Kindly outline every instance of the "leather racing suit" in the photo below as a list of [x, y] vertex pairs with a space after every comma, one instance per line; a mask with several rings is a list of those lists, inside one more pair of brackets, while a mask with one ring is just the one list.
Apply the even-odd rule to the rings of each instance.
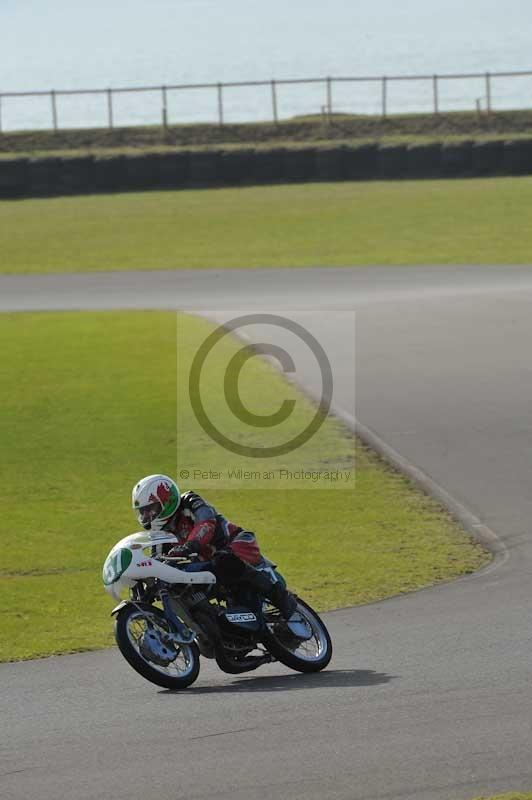
[[188, 554], [196, 553], [202, 561], [211, 561], [213, 571], [220, 582], [228, 588], [238, 583], [247, 583], [267, 597], [277, 606], [285, 617], [289, 618], [296, 608], [296, 598], [279, 582], [275, 582], [269, 573], [255, 568], [268, 565], [262, 555], [254, 533], [238, 526], [228, 520], [199, 495], [190, 490], [183, 494], [177, 511], [164, 526], [164, 530], [174, 534], [179, 541], [179, 545], [173, 548], [173, 552]]

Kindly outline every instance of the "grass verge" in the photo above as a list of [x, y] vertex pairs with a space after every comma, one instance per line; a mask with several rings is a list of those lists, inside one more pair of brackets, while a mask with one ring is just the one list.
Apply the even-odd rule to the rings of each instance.
[[283, 138], [266, 142], [228, 142], [217, 144], [203, 144], [193, 143], [173, 146], [162, 143], [139, 146], [132, 144], [113, 145], [109, 144], [93, 147], [88, 144], [69, 148], [65, 142], [59, 142], [51, 149], [45, 149], [45, 143], [35, 142], [35, 149], [31, 149], [31, 142], [26, 142], [26, 149], [0, 150], [0, 166], [4, 162], [22, 158], [41, 159], [52, 157], [65, 158], [91, 156], [99, 157], [134, 156], [154, 154], [209, 152], [253, 151], [266, 152], [280, 148], [290, 151], [295, 151], [311, 147], [317, 150], [344, 147], [354, 148], [369, 144], [382, 146], [436, 144], [483, 142], [530, 141], [532, 132], [517, 132], [510, 136], [487, 132], [472, 135], [455, 133], [440, 136], [428, 134], [411, 135], [398, 133], [372, 136], [367, 135], [354, 137], [348, 135], [328, 138], [325, 129], [321, 135], [304, 139]]
[[519, 110], [478, 114], [474, 112], [445, 112], [438, 114], [410, 114], [382, 116], [337, 114], [331, 116], [313, 115], [284, 120], [276, 124], [269, 122], [218, 125], [208, 124], [171, 125], [166, 131], [158, 125], [108, 129], [76, 129], [55, 131], [31, 131], [5, 132], [0, 135], [0, 153], [36, 153], [98, 151], [102, 149], [125, 150], [164, 147], [216, 146], [221, 144], [284, 145], [296, 142], [358, 142], [363, 139], [385, 142], [399, 138], [414, 142], [429, 139], [447, 140], [456, 137], [480, 138], [510, 138], [530, 134], [532, 127], [532, 110]]
[[519, 264], [532, 262], [532, 226], [528, 223], [532, 201], [532, 177], [492, 179], [311, 184], [254, 188], [145, 193], [66, 198], [11, 201], [0, 202], [0, 273], [70, 272], [143, 269], [290, 267], [467, 263]]
[[[130, 488], [141, 475], [157, 471], [176, 473], [176, 317], [171, 313], [136, 313], [29, 314], [0, 316], [3, 357], [0, 367], [0, 440], [3, 444], [0, 477], [6, 502], [1, 521], [4, 549], [0, 587], [0, 662], [111, 645], [110, 598], [103, 591], [100, 575], [102, 560], [116, 540], [137, 528], [130, 506]], [[373, 454], [357, 444], [356, 486], [348, 491], [320, 489], [266, 489], [261, 482], [249, 488], [230, 488], [223, 482], [207, 495], [227, 516], [257, 531], [265, 553], [277, 560], [292, 586], [321, 610], [360, 603], [411, 590], [471, 572], [488, 561], [487, 554], [470, 540], [434, 502], [417, 491], [400, 475], [382, 465]], [[298, 393], [256, 358], [243, 386], [250, 408], [279, 407], [279, 394]], [[319, 444], [307, 453], [306, 468], [322, 466], [341, 451], [346, 462], [353, 445], [348, 433], [332, 419], [321, 428]], [[205, 321], [187, 324], [189, 351], [211, 330]], [[213, 450], [205, 454], [205, 466], [221, 466], [225, 455]], [[311, 412], [308, 402], [299, 395], [301, 419]], [[232, 354], [236, 343], [226, 339], [226, 357]], [[202, 446], [191, 437], [180, 447]]]
[[532, 793], [511, 792], [502, 795], [492, 796], [482, 796], [475, 799], [476, 800], [532, 800]]

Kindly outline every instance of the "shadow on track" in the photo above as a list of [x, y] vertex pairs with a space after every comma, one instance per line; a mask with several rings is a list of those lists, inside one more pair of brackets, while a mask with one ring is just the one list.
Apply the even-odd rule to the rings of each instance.
[[[233, 680], [229, 683], [209, 686], [192, 686], [185, 690], [187, 695], [192, 694], [205, 694], [214, 693], [219, 694], [241, 692], [269, 692], [351, 687], [360, 687], [376, 685], [387, 683], [396, 676], [389, 675], [371, 670], [327, 670], [322, 672], [308, 675], [298, 673], [286, 675], [257, 677], [250, 678], [246, 677]], [[164, 695], [178, 693], [171, 690], [162, 690], [158, 693]]]

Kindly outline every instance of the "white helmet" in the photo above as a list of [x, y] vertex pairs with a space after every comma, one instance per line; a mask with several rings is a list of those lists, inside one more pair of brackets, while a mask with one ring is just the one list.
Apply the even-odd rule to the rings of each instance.
[[160, 474], [154, 474], [141, 479], [135, 486], [132, 493], [132, 506], [137, 512], [137, 516], [140, 523], [146, 530], [161, 530], [166, 522], [174, 515], [178, 508], [181, 500], [181, 495], [177, 485], [170, 477]]

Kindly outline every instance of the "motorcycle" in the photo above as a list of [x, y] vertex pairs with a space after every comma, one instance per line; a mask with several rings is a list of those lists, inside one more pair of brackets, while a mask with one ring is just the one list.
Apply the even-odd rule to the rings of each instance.
[[[173, 534], [144, 531], [125, 537], [114, 546], [105, 560], [102, 573], [105, 588], [119, 603], [112, 611], [115, 621], [115, 639], [124, 658], [139, 674], [156, 685], [175, 690], [187, 688], [198, 678], [201, 657], [215, 660], [219, 668], [228, 674], [241, 674], [276, 661], [302, 673], [316, 672], [325, 668], [332, 658], [332, 643], [326, 627], [316, 612], [298, 597], [295, 613], [286, 621], [277, 609], [250, 587], [243, 585], [229, 591], [217, 583], [215, 575], [209, 569], [209, 562], [165, 556], [164, 551], [179, 542]], [[275, 565], [265, 559], [262, 568], [268, 571], [273, 580], [285, 583]], [[129, 600], [120, 600], [126, 587], [129, 591]]]

